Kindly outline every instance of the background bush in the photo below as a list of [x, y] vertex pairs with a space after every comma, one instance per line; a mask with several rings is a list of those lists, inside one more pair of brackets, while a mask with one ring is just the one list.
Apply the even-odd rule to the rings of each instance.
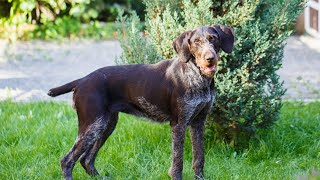
[[110, 27], [110, 23], [106, 24], [102, 22], [114, 22], [118, 14], [117, 9], [122, 8], [126, 14], [132, 9], [136, 10], [141, 17], [144, 18], [144, 6], [141, 0], [78, 0], [74, 1], [64, 0], [7, 0], [3, 1], [0, 1], [0, 38], [6, 38], [11, 40], [36, 38], [51, 39], [55, 39], [79, 37], [102, 38], [110, 38], [115, 29]]
[[123, 50], [123, 52], [119, 58], [115, 61], [119, 64], [126, 64], [149, 63], [154, 63], [160, 61], [162, 58], [162, 56], [156, 52], [154, 45], [149, 43], [142, 32], [144, 27], [143, 23], [140, 22], [140, 19], [135, 12], [131, 12], [130, 16], [124, 15], [124, 10], [119, 10], [119, 16], [116, 22], [118, 28], [120, 27], [117, 33], [119, 37], [120, 44]]
[[[236, 37], [236, 42], [234, 51], [229, 55], [222, 52], [220, 54], [219, 70], [215, 77], [217, 96], [209, 119], [207, 125], [207, 135], [217, 140], [222, 139], [230, 143], [231, 145], [240, 147], [250, 137], [254, 136], [257, 129], [270, 127], [278, 118], [279, 112], [282, 105], [281, 98], [285, 91], [276, 72], [281, 66], [281, 62], [283, 55], [284, 41], [292, 33], [291, 28], [297, 17], [301, 12], [303, 5], [300, 0], [284, 0], [280, 1], [268, 0], [256, 0], [238, 1], [204, 0], [193, 1], [189, 0], [183, 0], [180, 4], [168, 2], [161, 0], [150, 1], [146, 0], [146, 30], [147, 38], [139, 37], [138, 41], [144, 41], [144, 47], [151, 47], [152, 54], [158, 54], [159, 60], [162, 58], [173, 58], [175, 53], [172, 47], [172, 43], [173, 39], [183, 32], [204, 25], [220, 24], [234, 26]], [[148, 56], [144, 48], [140, 49], [135, 46], [126, 46], [137, 36], [130, 36], [134, 31], [129, 25], [120, 38], [122, 42], [121, 45], [124, 50], [121, 63], [136, 63], [155, 62], [141, 57]], [[133, 23], [139, 23], [137, 19], [128, 19], [128, 24]], [[140, 56], [128, 56], [132, 51]]]

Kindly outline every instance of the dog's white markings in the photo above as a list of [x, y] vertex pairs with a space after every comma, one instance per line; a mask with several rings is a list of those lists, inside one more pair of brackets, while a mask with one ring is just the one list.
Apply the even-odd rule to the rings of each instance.
[[143, 97], [138, 97], [137, 100], [139, 104], [141, 109], [143, 110], [142, 115], [143, 116], [152, 119], [159, 121], [157, 122], [162, 122], [170, 120], [170, 116], [162, 111], [155, 105], [154, 105], [149, 102]]
[[101, 116], [97, 118], [96, 119], [93, 124], [90, 125], [86, 131], [85, 135], [84, 135], [86, 139], [85, 138], [87, 148], [86, 149], [91, 146], [99, 139], [100, 139], [107, 126], [108, 122], [105, 116]]
[[198, 90], [205, 87], [209, 87], [212, 80], [211, 78], [207, 78], [203, 77], [199, 68], [192, 62], [189, 62], [185, 65], [187, 65], [187, 69], [184, 73], [185, 78], [184, 79], [185, 83], [187, 84], [190, 89], [194, 90]]
[[213, 102], [214, 95], [212, 91], [210, 90], [210, 86], [212, 79], [210, 78], [206, 78], [202, 76], [200, 70], [196, 65], [191, 62], [187, 64], [188, 68], [185, 72], [185, 83], [190, 87], [186, 92], [184, 96], [178, 100], [179, 104], [183, 105], [180, 110], [179, 114], [180, 118], [182, 118], [186, 119], [186, 123], [188, 124], [192, 119], [192, 118], [196, 117], [205, 106]]
[[195, 92], [195, 91], [186, 92], [186, 95], [181, 99], [179, 99], [181, 105], [182, 104], [183, 105], [180, 110], [179, 114], [180, 118], [182, 118], [186, 119], [186, 123], [188, 124], [192, 119], [193, 118], [197, 116], [200, 112], [212, 99], [211, 94], [209, 89], [204, 91], [199, 91]]

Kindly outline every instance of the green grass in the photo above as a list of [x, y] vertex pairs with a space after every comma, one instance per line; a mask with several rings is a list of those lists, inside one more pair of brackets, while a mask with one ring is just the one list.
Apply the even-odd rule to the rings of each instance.
[[[223, 144], [214, 144], [207, 140], [205, 149], [206, 155], [205, 174], [208, 179], [294, 179], [304, 174], [308, 174], [314, 169], [320, 169], [320, 102], [308, 103], [310, 104], [292, 103], [286, 103], [282, 109], [280, 120], [271, 129], [258, 132], [258, 140], [252, 140], [248, 149], [238, 154], [234, 150]], [[60, 159], [69, 151], [76, 137], [77, 131], [77, 119], [74, 110], [67, 104], [48, 102], [26, 103], [16, 103], [5, 101], [0, 103], [0, 179], [62, 179], [59, 163]], [[167, 172], [171, 160], [171, 133], [169, 124], [159, 124], [138, 120], [134, 117], [121, 114], [119, 122], [115, 131], [100, 151], [96, 163], [97, 170], [103, 175], [109, 174], [114, 179], [169, 179]], [[190, 138], [188, 133], [185, 146], [184, 179], [192, 179], [193, 175], [191, 167], [191, 151]], [[78, 162], [73, 170], [74, 179], [91, 179], [84, 171]]]

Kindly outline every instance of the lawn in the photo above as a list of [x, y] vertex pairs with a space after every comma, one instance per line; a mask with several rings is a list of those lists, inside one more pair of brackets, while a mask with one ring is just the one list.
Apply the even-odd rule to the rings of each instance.
[[[205, 150], [206, 154], [205, 174], [208, 179], [295, 179], [303, 175], [307, 175], [314, 169], [320, 170], [320, 101], [306, 104], [301, 103], [285, 102], [281, 112], [280, 119], [271, 129], [258, 132], [258, 138], [251, 141], [248, 150], [238, 153], [226, 145], [210, 142], [207, 138]], [[77, 134], [77, 121], [75, 112], [70, 105], [63, 103], [44, 102], [28, 103], [15, 103], [3, 100], [0, 104], [0, 120], [1, 124], [0, 137], [0, 179], [62, 179], [59, 162], [72, 146]], [[152, 123], [145, 120], [138, 120], [132, 116], [121, 114], [119, 122], [115, 131], [100, 151], [96, 161], [96, 167], [103, 176], [107, 174], [113, 179], [169, 179], [167, 172], [170, 165], [171, 153], [171, 134], [169, 125]], [[193, 175], [191, 167], [191, 151], [190, 138], [188, 133], [185, 146], [184, 179], [192, 179]], [[78, 162], [73, 170], [74, 179], [91, 179], [84, 171]]]

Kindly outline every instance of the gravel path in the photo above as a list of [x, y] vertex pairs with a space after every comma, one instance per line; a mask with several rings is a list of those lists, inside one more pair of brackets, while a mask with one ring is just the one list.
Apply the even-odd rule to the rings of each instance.
[[8, 46], [8, 44], [4, 42], [0, 43], [0, 50], [3, 49], [0, 53], [0, 100], [6, 99], [8, 97], [15, 101], [59, 100], [71, 101], [71, 93], [54, 98], [50, 98], [46, 94], [49, 89], [79, 78], [84, 76], [93, 71], [101, 67], [115, 64], [114, 59], [121, 54], [121, 49], [117, 41], [86, 41], [59, 43], [55, 42], [31, 41], [29, 42], [19, 42], [5, 49], [2, 48]]
[[[65, 42], [64, 43], [39, 41], [19, 42], [13, 45], [9, 45], [4, 41], [0, 41], [0, 101], [9, 98], [15, 101], [61, 100], [71, 102], [71, 93], [54, 98], [47, 97], [46, 92], [51, 88], [57, 86], [86, 75], [94, 70], [104, 66], [115, 64], [114, 59], [121, 54], [121, 49], [117, 41], [87, 41]], [[294, 36], [288, 39], [284, 55], [283, 67], [279, 72], [281, 79], [285, 81], [285, 86], [288, 90], [285, 96], [286, 99], [300, 99], [309, 100], [320, 99], [320, 39], [313, 39], [307, 36], [302, 36], [298, 37]]]
[[310, 100], [312, 101], [316, 100], [320, 100], [320, 39], [311, 38], [310, 36], [294, 36], [287, 39], [287, 44], [284, 51], [283, 68], [277, 71], [281, 78], [285, 82], [284, 86], [288, 89], [284, 98], [287, 99], [305, 100], [306, 101]]

